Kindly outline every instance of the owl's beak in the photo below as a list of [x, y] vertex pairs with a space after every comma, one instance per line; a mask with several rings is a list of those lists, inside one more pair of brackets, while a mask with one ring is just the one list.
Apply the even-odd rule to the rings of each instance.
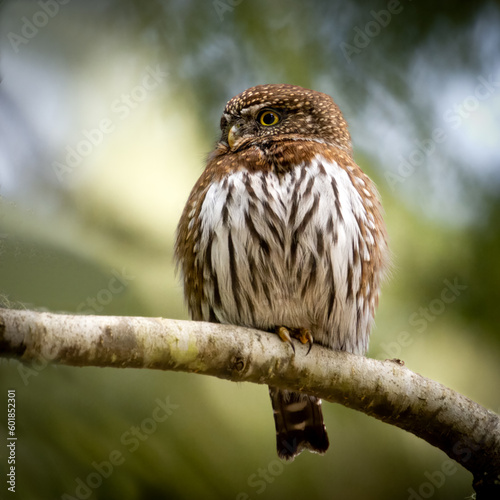
[[232, 149], [237, 140], [241, 137], [240, 132], [241, 127], [241, 123], [235, 123], [230, 129], [228, 133], [228, 143], [230, 148]]

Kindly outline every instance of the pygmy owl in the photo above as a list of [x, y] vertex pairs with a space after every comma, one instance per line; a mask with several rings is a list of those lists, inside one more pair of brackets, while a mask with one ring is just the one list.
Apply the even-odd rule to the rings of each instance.
[[[350, 135], [344, 118], [331, 97], [322, 93], [287, 84], [272, 84], [253, 87], [232, 98], [226, 105], [220, 124], [222, 135], [201, 176], [192, 190], [179, 223], [176, 242], [176, 256], [184, 283], [185, 296], [192, 318], [197, 320], [239, 325], [276, 333], [293, 346], [292, 336], [311, 346], [313, 341], [328, 348], [362, 354], [366, 352], [382, 279], [388, 258], [385, 227], [375, 186], [353, 160]], [[278, 456], [291, 460], [304, 449], [324, 454], [329, 444], [323, 420], [320, 398], [270, 387], [270, 394], [275, 417]]]

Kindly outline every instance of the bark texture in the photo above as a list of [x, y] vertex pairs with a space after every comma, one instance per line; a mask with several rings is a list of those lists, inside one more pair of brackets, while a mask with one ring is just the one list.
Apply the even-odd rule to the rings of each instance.
[[397, 361], [380, 361], [316, 346], [306, 355], [307, 347], [296, 343], [296, 354], [275, 335], [237, 326], [156, 318], [64, 315], [21, 310], [0, 309], [0, 356], [14, 358], [24, 362], [45, 360], [65, 365], [155, 369], [194, 372], [239, 382], [244, 381], [275, 386], [307, 393], [357, 410], [413, 433], [441, 450], [473, 473], [477, 499], [500, 498], [500, 417], [494, 413], [455, 391], [411, 371]]

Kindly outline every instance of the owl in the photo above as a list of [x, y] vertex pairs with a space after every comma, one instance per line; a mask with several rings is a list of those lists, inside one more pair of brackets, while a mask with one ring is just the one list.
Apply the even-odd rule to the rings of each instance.
[[[227, 102], [220, 123], [222, 134], [186, 204], [177, 229], [175, 255], [182, 278], [187, 304], [193, 320], [239, 325], [275, 333], [292, 347], [290, 356], [296, 355], [293, 343], [297, 340], [311, 347], [313, 342], [329, 349], [365, 354], [379, 296], [380, 285], [388, 264], [387, 238], [380, 201], [375, 186], [353, 159], [350, 134], [342, 114], [332, 98], [323, 93], [287, 84], [269, 84], [251, 87]], [[321, 399], [306, 394], [269, 387], [275, 422], [278, 456], [292, 461], [303, 449], [323, 454], [330, 445], [322, 417]]]

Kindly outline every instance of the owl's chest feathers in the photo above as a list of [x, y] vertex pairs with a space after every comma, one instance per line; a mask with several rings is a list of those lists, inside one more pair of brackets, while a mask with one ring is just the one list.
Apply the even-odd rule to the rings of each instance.
[[331, 343], [325, 337], [327, 328], [340, 328], [345, 331], [355, 330], [361, 308], [365, 312], [363, 292], [363, 267], [360, 262], [370, 262], [370, 246], [374, 242], [375, 221], [372, 214], [365, 209], [360, 195], [347, 172], [334, 162], [318, 157], [305, 164], [301, 164], [284, 174], [268, 171], [250, 171], [244, 168], [226, 175], [208, 188], [199, 213], [200, 232], [196, 247], [198, 267], [203, 275], [204, 291], [211, 309], [204, 311], [204, 317], [224, 322], [270, 329], [277, 325], [296, 327], [308, 327], [320, 332], [316, 337], [322, 343]]

